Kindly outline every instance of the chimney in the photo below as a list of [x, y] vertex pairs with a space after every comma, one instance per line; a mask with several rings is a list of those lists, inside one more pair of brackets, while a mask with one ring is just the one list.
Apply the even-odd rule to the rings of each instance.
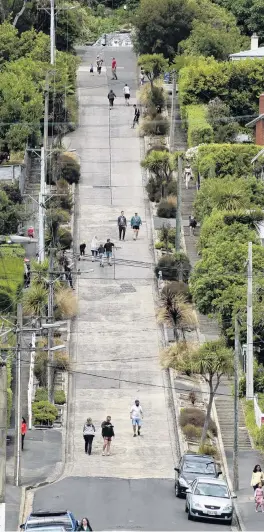
[[264, 94], [261, 94], [259, 97], [259, 115], [264, 114]]
[[258, 39], [259, 39], [256, 33], [253, 33], [251, 37], [251, 50], [257, 50], [258, 48]]

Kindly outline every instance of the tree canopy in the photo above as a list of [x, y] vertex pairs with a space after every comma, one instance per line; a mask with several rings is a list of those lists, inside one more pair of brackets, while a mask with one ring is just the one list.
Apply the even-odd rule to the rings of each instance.
[[178, 44], [189, 35], [191, 28], [192, 20], [194, 12], [194, 6], [184, 0], [151, 0], [141, 0], [140, 4], [135, 14], [133, 22], [136, 30], [135, 43], [136, 51], [141, 54], [156, 53], [161, 53], [167, 58], [172, 59], [177, 51]]

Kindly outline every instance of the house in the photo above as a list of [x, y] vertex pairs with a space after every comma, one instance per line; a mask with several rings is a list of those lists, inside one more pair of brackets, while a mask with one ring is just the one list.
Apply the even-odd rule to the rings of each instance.
[[233, 61], [247, 59], [264, 59], [264, 47], [259, 47], [258, 44], [259, 39], [257, 35], [254, 33], [251, 37], [251, 48], [250, 50], [242, 51], [232, 54], [229, 55], [229, 59]]
[[259, 116], [253, 120], [246, 124], [246, 127], [250, 127], [254, 128], [255, 132], [255, 144], [259, 145], [260, 146], [264, 146], [264, 94], [261, 94], [259, 98]]

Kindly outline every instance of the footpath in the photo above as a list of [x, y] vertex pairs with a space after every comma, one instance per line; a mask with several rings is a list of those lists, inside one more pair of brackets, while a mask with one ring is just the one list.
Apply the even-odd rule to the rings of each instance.
[[[245, 424], [243, 411], [240, 407], [239, 442], [239, 489], [237, 493], [237, 506], [242, 530], [257, 531], [263, 530], [263, 517], [262, 513], [256, 513], [255, 510], [253, 491], [250, 484], [253, 467], [259, 463], [264, 470], [263, 454], [253, 449]], [[215, 402], [227, 464], [230, 479], [233, 481], [233, 425], [234, 413], [232, 389], [232, 382], [227, 380], [223, 380], [219, 387]], [[197, 247], [200, 227], [196, 228], [194, 236], [189, 236], [188, 215], [193, 214], [192, 207], [196, 193], [196, 186], [192, 183], [187, 191], [183, 182], [182, 199], [182, 205], [184, 236], [187, 254], [193, 267], [199, 259], [197, 252]], [[199, 323], [199, 330], [200, 342], [209, 341], [217, 338], [221, 334], [216, 322], [198, 313]], [[179, 388], [190, 389], [190, 382], [176, 379], [175, 386]]]
[[6, 531], [13, 531], [18, 529], [20, 515], [20, 506], [23, 501], [23, 486], [31, 486], [45, 482], [48, 479], [55, 478], [62, 466], [62, 434], [60, 429], [54, 429], [40, 430], [34, 429], [27, 432], [25, 439], [24, 450], [21, 456], [21, 487], [14, 486], [14, 444], [12, 443], [7, 446], [6, 485]]

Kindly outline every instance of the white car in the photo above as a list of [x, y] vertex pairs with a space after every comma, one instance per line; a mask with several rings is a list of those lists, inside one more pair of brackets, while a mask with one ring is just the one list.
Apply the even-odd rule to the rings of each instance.
[[225, 481], [218, 479], [202, 477], [198, 477], [193, 481], [191, 485], [186, 491], [186, 503], [185, 510], [188, 515], [188, 520], [193, 520], [197, 518], [202, 518], [220, 520], [231, 526], [233, 514], [233, 503], [232, 499], [237, 497], [231, 493]]

